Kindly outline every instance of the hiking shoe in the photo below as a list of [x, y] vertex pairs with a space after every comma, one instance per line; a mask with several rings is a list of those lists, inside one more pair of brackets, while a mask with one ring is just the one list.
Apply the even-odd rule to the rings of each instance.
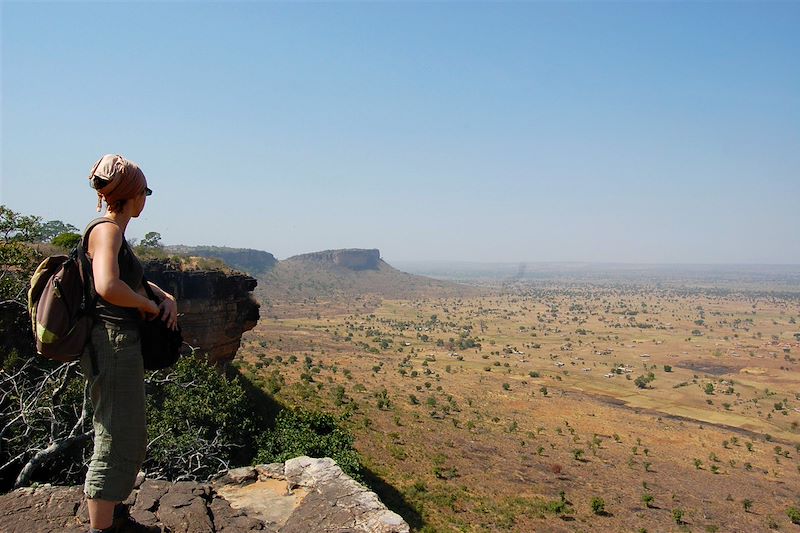
[[113, 530], [116, 533], [162, 533], [162, 529], [157, 526], [148, 526], [143, 524], [130, 517], [127, 506], [120, 505], [116, 506], [114, 511]]

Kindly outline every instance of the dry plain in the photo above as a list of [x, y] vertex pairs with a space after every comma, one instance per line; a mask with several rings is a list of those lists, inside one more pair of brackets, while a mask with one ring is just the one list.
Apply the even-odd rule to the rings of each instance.
[[360, 451], [383, 500], [421, 531], [800, 531], [790, 520], [786, 510], [800, 507], [800, 333], [800, 300], [796, 293], [690, 290], [623, 284], [520, 283], [485, 286], [465, 297], [434, 297], [409, 300], [365, 299], [370, 305], [308, 299], [297, 305], [310, 312], [280, 315], [266, 308], [258, 327], [244, 338], [240, 365], [283, 403], [320, 409], [345, 416]]

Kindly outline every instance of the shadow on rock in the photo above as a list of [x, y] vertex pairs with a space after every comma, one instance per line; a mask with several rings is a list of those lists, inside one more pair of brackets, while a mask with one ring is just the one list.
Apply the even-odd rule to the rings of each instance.
[[370, 489], [377, 494], [380, 499], [387, 508], [401, 516], [413, 530], [420, 530], [425, 524], [422, 517], [412, 504], [408, 502], [401, 492], [372, 471], [365, 467], [362, 471], [364, 482]]

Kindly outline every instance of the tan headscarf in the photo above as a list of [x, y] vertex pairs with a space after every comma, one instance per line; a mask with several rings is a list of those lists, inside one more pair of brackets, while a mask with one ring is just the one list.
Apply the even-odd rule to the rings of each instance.
[[98, 200], [97, 209], [98, 213], [102, 206], [102, 198], [111, 206], [118, 201], [136, 197], [147, 189], [147, 180], [139, 166], [119, 155], [108, 154], [100, 158], [93, 166], [89, 176], [90, 185], [94, 187], [94, 177], [98, 177], [104, 180], [97, 190]]

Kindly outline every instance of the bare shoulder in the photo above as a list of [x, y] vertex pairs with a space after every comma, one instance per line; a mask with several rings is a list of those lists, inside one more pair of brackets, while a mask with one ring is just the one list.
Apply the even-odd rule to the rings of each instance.
[[89, 253], [93, 255], [102, 250], [109, 250], [115, 253], [118, 252], [122, 244], [123, 236], [121, 229], [114, 223], [102, 223], [93, 227], [89, 235], [88, 244]]

